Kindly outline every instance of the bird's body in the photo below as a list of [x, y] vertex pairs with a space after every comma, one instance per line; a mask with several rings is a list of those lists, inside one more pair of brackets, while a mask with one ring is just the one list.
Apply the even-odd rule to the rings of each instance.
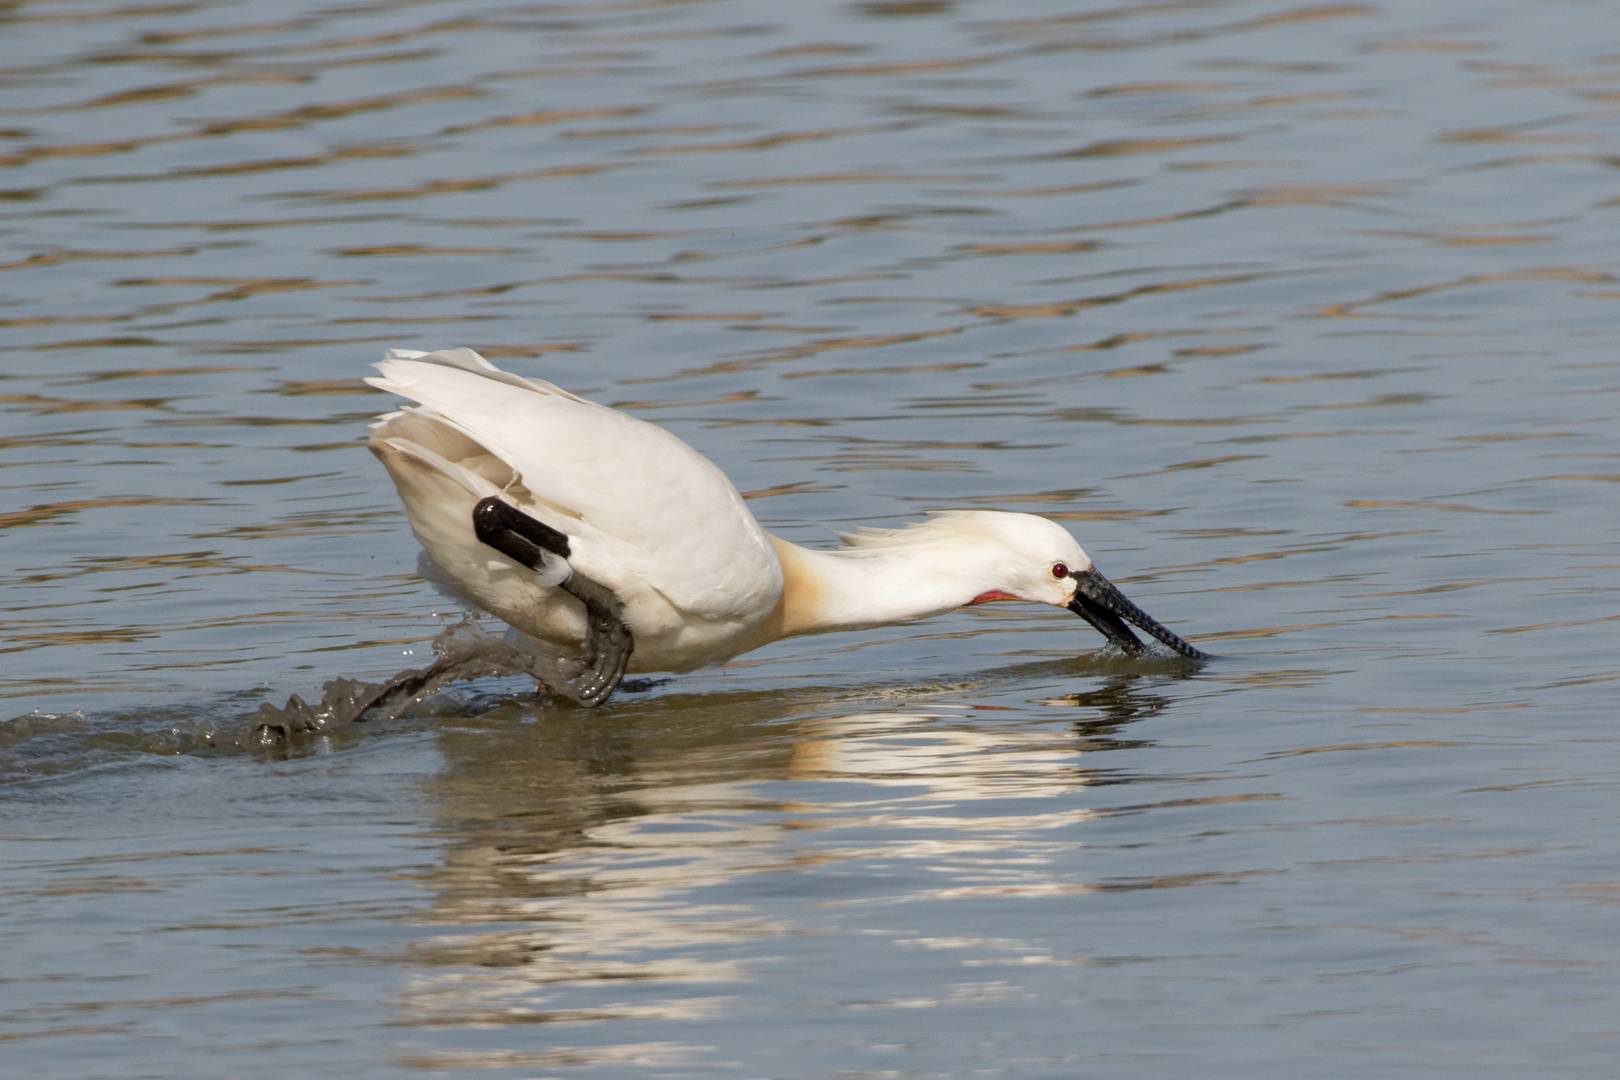
[[[568, 582], [583, 578], [610, 591], [634, 643], [627, 668], [642, 672], [683, 672], [720, 662], [783, 637], [906, 622], [992, 599], [1027, 599], [1072, 608], [1132, 652], [1143, 647], [1113, 615], [1131, 646], [1079, 605], [1087, 575], [1106, 584], [1067, 530], [1041, 517], [992, 511], [954, 511], [899, 530], [861, 530], [832, 551], [809, 550], [765, 533], [723, 472], [668, 431], [544, 383], [503, 372], [467, 348], [433, 353], [391, 350], [369, 383], [418, 403], [378, 419], [369, 442], [399, 489], [412, 529], [431, 559], [435, 578], [524, 634], [566, 653], [587, 641], [586, 608]], [[478, 506], [494, 507], [525, 532], [531, 519], [566, 538], [532, 557], [474, 530], [473, 515]], [[1124, 616], [1186, 656], [1202, 655], [1132, 607]]]

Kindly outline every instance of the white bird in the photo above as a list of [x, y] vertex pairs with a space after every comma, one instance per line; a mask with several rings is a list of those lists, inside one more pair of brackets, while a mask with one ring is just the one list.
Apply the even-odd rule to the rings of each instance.
[[554, 653], [581, 657], [576, 680], [553, 688], [590, 705], [607, 699], [625, 672], [684, 672], [719, 663], [782, 638], [903, 623], [990, 601], [1015, 599], [1048, 604], [1078, 613], [1129, 655], [1147, 649], [1125, 623], [1132, 623], [1186, 658], [1206, 656], [1120, 595], [1063, 526], [1034, 515], [981, 510], [941, 512], [898, 530], [859, 529], [834, 550], [810, 550], [764, 532], [723, 472], [670, 432], [547, 383], [502, 371], [468, 348], [431, 352], [389, 350], [369, 384], [416, 402], [376, 420], [369, 444], [395, 482], [413, 531], [431, 560], [430, 576]]

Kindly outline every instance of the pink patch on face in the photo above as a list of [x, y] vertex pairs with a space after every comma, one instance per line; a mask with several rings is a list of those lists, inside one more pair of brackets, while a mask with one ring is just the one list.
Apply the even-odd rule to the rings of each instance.
[[969, 602], [968, 606], [973, 606], [993, 601], [1006, 600], [1017, 600], [1017, 597], [1001, 591], [990, 591], [981, 594]]

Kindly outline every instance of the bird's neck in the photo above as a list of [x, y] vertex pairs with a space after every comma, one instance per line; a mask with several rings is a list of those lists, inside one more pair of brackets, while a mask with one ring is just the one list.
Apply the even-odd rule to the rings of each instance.
[[855, 556], [804, 548], [771, 535], [783, 572], [784, 586], [781, 600], [772, 618], [771, 637], [781, 637], [891, 625], [940, 614], [971, 603], [979, 593], [957, 568], [936, 565], [940, 560], [936, 552], [901, 547]]

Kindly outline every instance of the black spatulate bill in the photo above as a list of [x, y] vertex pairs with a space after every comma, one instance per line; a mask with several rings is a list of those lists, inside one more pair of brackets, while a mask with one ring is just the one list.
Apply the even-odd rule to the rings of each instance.
[[1148, 649], [1126, 623], [1133, 624], [1184, 657], [1191, 659], [1208, 659], [1209, 655], [1196, 648], [1149, 616], [1127, 598], [1096, 569], [1069, 573], [1077, 583], [1076, 594], [1067, 608], [1081, 617], [1129, 655], [1140, 656]]

